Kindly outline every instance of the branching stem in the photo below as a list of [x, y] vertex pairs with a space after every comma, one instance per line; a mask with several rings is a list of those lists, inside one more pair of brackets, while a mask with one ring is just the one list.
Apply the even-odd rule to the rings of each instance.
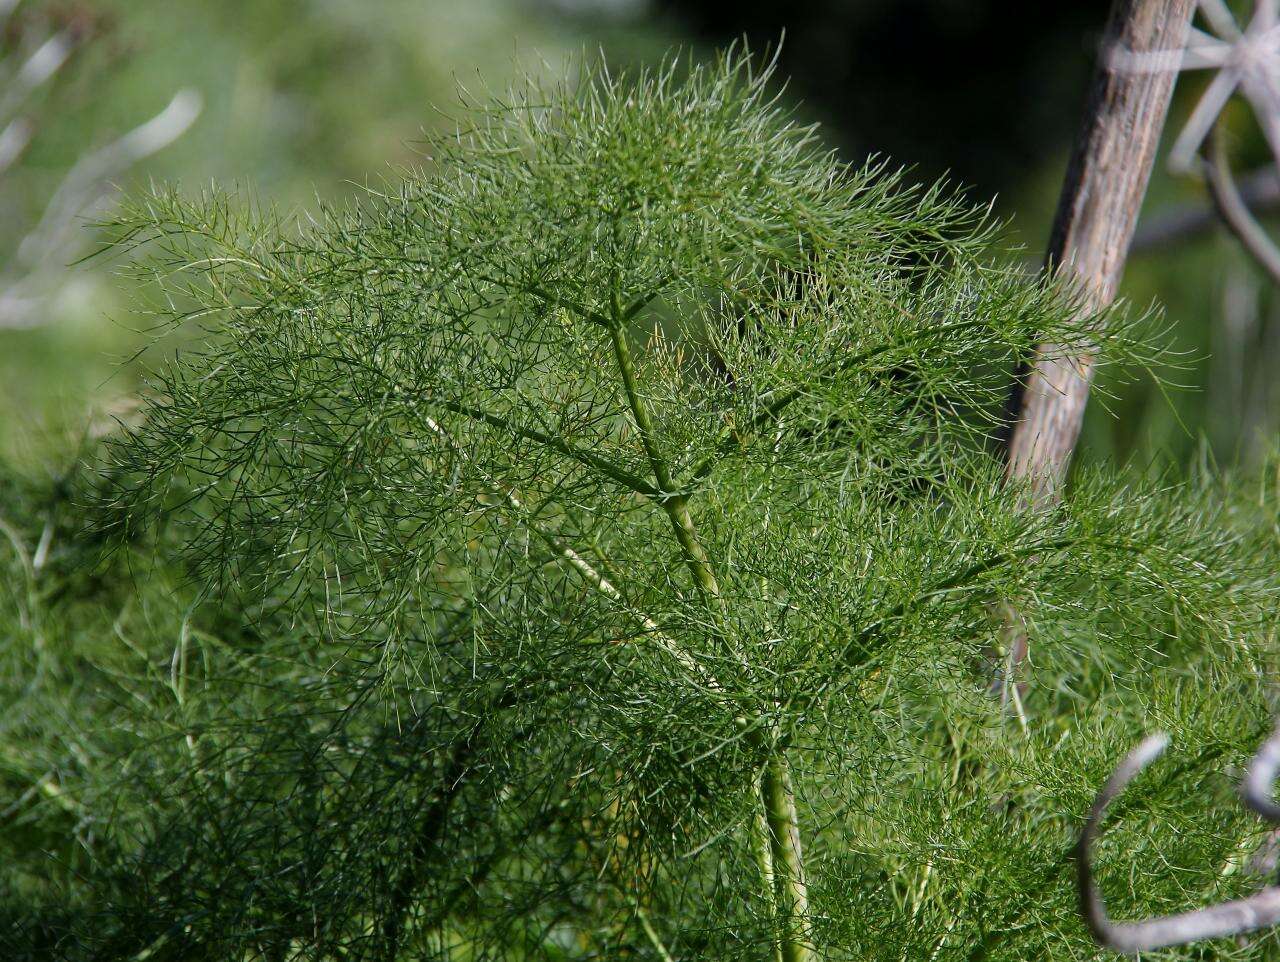
[[629, 406], [659, 490], [663, 493], [661, 504], [671, 523], [677, 540], [697, 586], [707, 600], [722, 610], [722, 599], [718, 582], [702, 543], [698, 537], [686, 495], [676, 495], [670, 470], [657, 447], [651, 419], [646, 405], [638, 392], [636, 374], [620, 313], [609, 329], [613, 348]]
[[[558, 558], [577, 572], [590, 587], [622, 606], [639, 620], [649, 635], [683, 667], [709, 688], [718, 692], [722, 690], [717, 680], [704, 669], [648, 615], [631, 607], [621, 592], [595, 566], [572, 547], [538, 523], [516, 494], [504, 488], [487, 476], [483, 479], [495, 498], [499, 498], [522, 516], [521, 520], [529, 532], [543, 542]], [[443, 428], [432, 419], [427, 418], [428, 427], [446, 442], [460, 456], [466, 456], [463, 450]]]
[[439, 406], [449, 411], [510, 433], [518, 437], [530, 440], [598, 471], [606, 477], [635, 492], [650, 497], [657, 497], [662, 493], [652, 485], [608, 460], [593, 453], [574, 446], [564, 440], [534, 429], [519, 425], [508, 419], [481, 409], [451, 401], [438, 401]]
[[[780, 931], [778, 953], [783, 962], [813, 962], [817, 959], [808, 934], [808, 898], [800, 834], [788, 761], [781, 747], [771, 747], [761, 782], [761, 798], [768, 835], [769, 859], [761, 859], [763, 882], [773, 898]], [[664, 494], [675, 491], [670, 469], [657, 447], [649, 411], [638, 390], [636, 374], [625, 332], [625, 315], [618, 307], [615, 297], [614, 317], [609, 329], [614, 353], [628, 402], [657, 485]], [[670, 494], [660, 502], [671, 523], [686, 562], [701, 592], [716, 616], [724, 623], [724, 599], [717, 579], [690, 512], [688, 494]]]

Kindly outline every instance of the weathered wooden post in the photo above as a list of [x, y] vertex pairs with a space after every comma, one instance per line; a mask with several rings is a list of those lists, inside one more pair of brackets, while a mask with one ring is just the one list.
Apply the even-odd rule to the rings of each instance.
[[[1185, 45], [1196, 0], [1115, 0], [1103, 38], [1098, 64], [1082, 126], [1074, 146], [1045, 259], [1046, 270], [1068, 274], [1083, 293], [1082, 309], [1091, 313], [1107, 306], [1115, 297], [1165, 121], [1177, 70], [1176, 55]], [[1093, 356], [1066, 354], [1059, 345], [1043, 345], [1038, 351], [1023, 390], [1008, 453], [1008, 478], [1028, 482], [1033, 504], [1051, 503], [1059, 495], [1080, 430], [1094, 368]], [[1166, 52], [1175, 52], [1169, 70], [1129, 71], [1117, 55]]]
[[[1114, 301], [1154, 162], [1176, 78], [1180, 53], [1186, 42], [1197, 0], [1115, 0], [1099, 51], [1099, 59], [1083, 121], [1069, 163], [1045, 258], [1045, 271], [1065, 274], [1079, 288], [1081, 311], [1093, 314]], [[1011, 408], [1018, 412], [1009, 443], [1006, 477], [1026, 485], [1032, 509], [1057, 501], [1083, 421], [1096, 358], [1089, 354], [1073, 354], [1060, 345], [1040, 345]], [[1021, 719], [1020, 689], [1013, 675], [1028, 653], [1028, 638], [1015, 605], [1002, 604], [1006, 623], [1002, 643], [1004, 664], [992, 684], [992, 691], [1013, 699]], [[1170, 53], [1168, 70], [1135, 71], [1127, 67], [1132, 55]]]

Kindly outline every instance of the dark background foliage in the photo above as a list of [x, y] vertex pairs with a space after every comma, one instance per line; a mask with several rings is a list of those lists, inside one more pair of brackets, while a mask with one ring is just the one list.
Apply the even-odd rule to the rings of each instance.
[[837, 130], [842, 146], [852, 154], [881, 153], [914, 165], [923, 178], [951, 175], [983, 197], [1016, 188], [1031, 171], [1062, 156], [1076, 127], [1108, 2], [1098, 0], [1067, 3], [1030, 3], [1002, 0], [802, 0], [788, 3], [754, 0], [659, 0], [658, 7], [706, 42], [722, 44], [744, 34], [758, 47], [783, 37], [781, 72], [792, 78], [792, 90]]

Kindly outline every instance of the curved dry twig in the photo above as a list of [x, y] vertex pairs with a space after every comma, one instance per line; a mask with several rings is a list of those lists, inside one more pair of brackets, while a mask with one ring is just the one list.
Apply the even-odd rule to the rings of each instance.
[[1244, 802], [1252, 811], [1269, 820], [1280, 822], [1280, 806], [1275, 799], [1274, 783], [1280, 771], [1280, 721], [1259, 749], [1247, 767], [1240, 788]]
[[1232, 174], [1223, 139], [1222, 129], [1220, 124], [1215, 129], [1208, 146], [1205, 164], [1206, 182], [1215, 205], [1224, 222], [1249, 253], [1269, 275], [1275, 284], [1280, 285], [1280, 251], [1252, 214], [1238, 187]]
[[[1108, 806], [1136, 776], [1163, 752], [1169, 743], [1168, 736], [1160, 732], [1145, 739], [1124, 758], [1096, 797], [1077, 845], [1077, 873], [1082, 912], [1095, 939], [1104, 946], [1120, 953], [1131, 954], [1249, 932], [1280, 923], [1280, 886], [1269, 886], [1251, 896], [1168, 916], [1135, 922], [1115, 922], [1110, 919], [1092, 873], [1091, 850]], [[1273, 799], [1273, 784], [1280, 769], [1280, 725], [1276, 727], [1247, 766], [1241, 789], [1246, 806], [1263, 816], [1280, 822], [1280, 808]]]
[[[41, 308], [52, 290], [63, 282], [65, 268], [77, 255], [76, 245], [85, 218], [100, 208], [109, 195], [108, 186], [112, 179], [174, 142], [190, 128], [202, 111], [202, 97], [192, 88], [177, 91], [167, 106], [154, 116], [108, 144], [78, 159], [50, 198], [38, 223], [20, 242], [13, 260], [0, 275], [0, 330], [35, 326], [42, 318]], [[0, 171], [13, 159], [6, 155], [25, 148], [25, 141], [6, 150], [5, 139], [13, 125], [0, 132]]]
[[[1130, 257], [1157, 252], [1167, 247], [1198, 238], [1221, 224], [1221, 214], [1214, 203], [1191, 202], [1165, 208], [1140, 222], [1130, 247]], [[1274, 214], [1280, 209], [1280, 172], [1273, 163], [1233, 178], [1241, 199], [1255, 219]]]

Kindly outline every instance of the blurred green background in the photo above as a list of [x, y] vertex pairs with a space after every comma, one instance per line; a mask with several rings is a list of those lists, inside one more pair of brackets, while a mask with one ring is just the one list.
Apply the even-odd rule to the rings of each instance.
[[[304, 213], [318, 195], [334, 202], [396, 175], [396, 166], [430, 164], [423, 141], [457, 113], [457, 88], [499, 90], [518, 72], [557, 74], [600, 52], [617, 65], [656, 61], [676, 46], [698, 54], [745, 37], [758, 52], [781, 42], [781, 71], [802, 116], [822, 121], [831, 145], [852, 161], [884, 153], [924, 181], [947, 174], [1009, 221], [1010, 256], [1036, 261], [1042, 250], [1106, 12], [1106, 0], [1030, 5], [996, 0], [738, 0], [18, 0], [0, 0], [4, 65], [0, 127], [20, 119], [30, 139], [0, 179], [0, 287], [37, 291], [18, 320], [0, 318], [0, 458], [19, 473], [56, 473], [105, 418], [125, 412], [138, 389], [147, 322], [130, 287], [103, 258], [76, 263], [95, 248], [91, 217], [109, 206], [113, 189], [136, 190], [155, 178], [195, 191], [211, 182], [238, 187], [261, 202]], [[1140, 470], [1207, 459], [1252, 462], [1271, 446], [1280, 424], [1280, 398], [1270, 373], [1280, 362], [1280, 320], [1271, 286], [1230, 238], [1216, 226], [1151, 241], [1169, 216], [1208, 209], [1202, 185], [1168, 175], [1161, 166], [1154, 179], [1122, 293], [1139, 307], [1163, 304], [1176, 363], [1165, 374], [1180, 387], [1166, 393], [1149, 378], [1102, 378], [1104, 404], [1092, 404], [1080, 458], [1116, 458]], [[160, 112], [179, 89], [197, 91], [204, 106], [191, 128], [166, 147], [102, 178], [52, 252], [33, 264], [22, 247], [73, 170], [100, 149]], [[43, 42], [70, 37], [67, 61], [19, 101], [12, 94]], [[1231, 120], [1242, 167], [1259, 168], [1269, 160], [1247, 109], [1236, 106]], [[1175, 134], [1205, 79], [1187, 75], [1180, 83], [1169, 130]]]

